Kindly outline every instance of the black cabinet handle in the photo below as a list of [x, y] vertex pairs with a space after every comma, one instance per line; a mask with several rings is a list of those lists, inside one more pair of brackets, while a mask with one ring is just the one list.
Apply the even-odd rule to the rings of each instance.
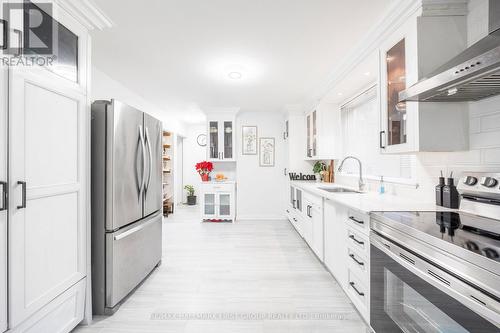
[[290, 210], [286, 209], [286, 212], [289, 213], [289, 211]]
[[8, 47], [8, 23], [6, 20], [0, 19], [0, 23], [2, 24], [3, 28], [3, 44], [1, 47], [1, 49], [6, 50]]
[[383, 136], [385, 133], [385, 131], [380, 131], [379, 134], [379, 146], [381, 149], [385, 149], [385, 146], [383, 144]]
[[17, 184], [22, 186], [22, 204], [17, 206], [17, 209], [21, 209], [26, 208], [26, 182], [22, 181], [18, 181]]
[[0, 211], [3, 211], [7, 209], [7, 182], [1, 181], [0, 182], [1, 187], [2, 185], [2, 190], [1, 194], [2, 198], [2, 206], [0, 206]]
[[23, 35], [22, 31], [17, 29], [13, 29], [14, 33], [18, 35], [18, 41], [19, 45], [18, 46], [18, 50], [16, 56], [21, 56], [23, 52]]
[[363, 266], [364, 266], [364, 262], [362, 262], [356, 259], [354, 255], [355, 254], [349, 254], [349, 255], [358, 265]]
[[360, 220], [358, 220], [354, 217], [353, 216], [349, 216], [349, 219], [359, 224], [364, 224], [364, 221]]
[[356, 291], [358, 295], [362, 296], [366, 295], [364, 293], [359, 291], [355, 286], [355, 283], [354, 282], [350, 282], [351, 287]]
[[363, 245], [364, 245], [364, 242], [362, 241], [358, 241], [360, 240], [356, 239], [354, 235], [351, 235], [348, 237], [358, 244]]

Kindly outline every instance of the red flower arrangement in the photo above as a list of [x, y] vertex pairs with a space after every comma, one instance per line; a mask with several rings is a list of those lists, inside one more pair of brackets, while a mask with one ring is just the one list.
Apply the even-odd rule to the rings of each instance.
[[203, 181], [208, 181], [208, 177], [210, 172], [213, 170], [213, 166], [212, 162], [211, 162], [204, 161], [200, 162], [195, 165], [196, 170], [200, 175]]

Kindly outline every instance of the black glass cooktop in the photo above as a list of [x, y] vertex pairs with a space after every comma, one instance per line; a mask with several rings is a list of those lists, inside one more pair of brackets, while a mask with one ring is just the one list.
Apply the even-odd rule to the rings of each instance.
[[500, 262], [500, 220], [497, 220], [460, 212], [381, 212], [376, 214], [402, 224], [419, 231], [464, 248], [468, 250], [493, 260]]

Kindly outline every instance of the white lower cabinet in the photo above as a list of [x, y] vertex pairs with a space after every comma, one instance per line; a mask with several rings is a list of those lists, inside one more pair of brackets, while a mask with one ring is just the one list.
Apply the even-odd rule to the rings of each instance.
[[329, 200], [326, 200], [324, 208], [325, 230], [325, 264], [342, 288], [346, 289], [347, 285], [347, 260], [346, 233], [345, 223], [337, 217], [347, 214], [347, 210], [348, 209]]
[[370, 260], [369, 253], [369, 215], [355, 211], [327, 199], [324, 206], [325, 234], [324, 240], [325, 256], [325, 264], [326, 266], [344, 290], [365, 320], [369, 323], [369, 288], [370, 284], [369, 273]]
[[214, 182], [207, 182], [202, 184], [202, 200], [201, 205], [202, 213], [202, 220], [230, 220], [234, 222], [235, 218], [235, 183], [233, 182], [218, 183]]
[[313, 251], [321, 261], [324, 261], [324, 244], [323, 239], [324, 235], [323, 233], [324, 229], [323, 218], [323, 199], [320, 197], [312, 195], [306, 192], [304, 195], [304, 215], [305, 225], [304, 238]]

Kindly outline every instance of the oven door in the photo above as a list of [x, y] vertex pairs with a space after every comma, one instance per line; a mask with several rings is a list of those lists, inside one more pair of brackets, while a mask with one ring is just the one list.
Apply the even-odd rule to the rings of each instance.
[[[449, 275], [413, 253], [394, 243], [373, 233], [371, 238], [371, 269], [370, 324], [376, 333], [409, 332], [451, 332], [455, 333], [470, 332], [500, 332], [499, 327], [493, 323], [498, 317], [498, 313], [485, 308], [480, 312], [482, 304], [478, 304], [476, 310], [484, 315], [490, 314], [493, 319], [489, 320], [484, 318], [455, 298], [450, 296], [453, 292], [447, 286], [453, 286], [452, 282], [458, 285], [460, 281], [455, 281]], [[478, 291], [463, 289], [468, 292], [466, 297], [474, 297]], [[430, 278], [422, 274], [423, 268]], [[478, 295], [476, 299], [481, 299]]]

